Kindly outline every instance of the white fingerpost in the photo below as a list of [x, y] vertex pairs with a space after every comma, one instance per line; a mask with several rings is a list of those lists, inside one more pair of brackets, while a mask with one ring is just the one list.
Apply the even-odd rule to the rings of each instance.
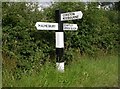
[[63, 26], [63, 22], [61, 20], [61, 12], [63, 11], [59, 10], [56, 10], [55, 15], [56, 13], [55, 17], [56, 15], [56, 23], [58, 23], [58, 31], [56, 31], [56, 66], [58, 71], [63, 72], [64, 72], [64, 61], [63, 57], [64, 49], [64, 37]]
[[55, 17], [56, 23], [40, 22], [36, 22], [35, 27], [36, 25], [37, 30], [55, 30], [56, 32], [55, 31], [56, 45], [56, 67], [58, 71], [63, 72], [64, 72], [64, 63], [65, 65], [63, 57], [64, 51], [64, 30], [71, 30], [76, 31], [78, 28], [77, 24], [73, 24], [63, 23], [64, 21], [71, 20], [81, 19], [83, 15], [84, 14], [80, 11], [72, 12], [62, 13], [62, 11], [60, 10], [56, 10], [55, 13]]

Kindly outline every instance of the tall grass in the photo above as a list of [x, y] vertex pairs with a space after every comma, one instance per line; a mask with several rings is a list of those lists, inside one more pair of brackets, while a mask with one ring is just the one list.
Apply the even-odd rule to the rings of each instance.
[[65, 65], [65, 72], [63, 73], [61, 73], [58, 71], [56, 69], [52, 64], [48, 63], [47, 63], [42, 67], [40, 72], [38, 73], [33, 72], [31, 75], [22, 75], [22, 77], [20, 80], [16, 80], [12, 79], [12, 75], [6, 71], [3, 75], [3, 87], [9, 86], [16, 87], [114, 87], [118, 86], [118, 60], [117, 56], [113, 56], [109, 55], [109, 56], [100, 57], [95, 59], [94, 58], [90, 58], [86, 56], [84, 57], [76, 57], [76, 59], [75, 60], [79, 58], [79, 61], [74, 61], [68, 65]]

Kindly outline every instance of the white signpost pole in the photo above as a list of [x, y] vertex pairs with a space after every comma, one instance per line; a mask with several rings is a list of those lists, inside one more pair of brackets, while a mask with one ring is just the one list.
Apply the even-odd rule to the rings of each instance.
[[58, 31], [56, 31], [56, 66], [58, 71], [63, 72], [64, 72], [64, 61], [63, 57], [64, 51], [64, 37], [63, 26], [63, 22], [61, 20], [61, 10], [57, 10], [55, 11], [56, 17], [56, 23], [58, 23]]

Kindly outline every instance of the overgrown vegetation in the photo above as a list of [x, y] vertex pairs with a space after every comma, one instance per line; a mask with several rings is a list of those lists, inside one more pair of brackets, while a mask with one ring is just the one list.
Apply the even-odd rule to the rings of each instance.
[[[83, 17], [81, 20], [67, 21], [64, 23], [71, 23], [77, 24], [79, 28], [76, 32], [69, 31], [65, 31], [65, 51], [64, 58], [66, 62], [66, 64], [71, 64], [74, 61], [81, 61], [79, 57], [85, 56], [89, 56], [92, 57], [90, 61], [88, 57], [86, 61], [88, 63], [94, 61], [93, 63], [95, 63], [99, 60], [95, 61], [92, 58], [94, 58], [98, 59], [97, 57], [109, 54], [117, 54], [118, 44], [119, 46], [119, 40], [118, 36], [119, 32], [118, 15], [118, 10], [117, 10], [113, 8], [109, 10], [101, 9], [103, 8], [99, 9], [97, 7], [97, 3], [92, 3], [86, 4], [82, 2], [57, 2], [42, 11], [38, 11], [38, 3], [31, 3], [23, 2], [19, 3], [7, 2], [3, 2], [2, 5], [2, 46], [3, 68], [3, 86], [21, 86], [25, 84], [27, 85], [24, 86], [29, 86], [31, 85], [27, 84], [27, 78], [28, 78], [28, 80], [31, 75], [37, 77], [34, 79], [30, 81], [39, 81], [38, 84], [32, 85], [30, 86], [58, 86], [58, 84], [55, 85], [49, 84], [49, 81], [53, 80], [53, 78], [48, 79], [47, 83], [46, 84], [46, 79], [43, 79], [43, 82], [35, 79], [43, 78], [41, 77], [48, 78], [43, 75], [54, 70], [53, 75], [57, 75], [53, 68], [51, 68], [47, 71], [42, 69], [46, 62], [54, 65], [55, 63], [55, 31], [38, 31], [35, 27], [35, 23], [38, 22], [55, 22], [55, 10], [57, 9], [61, 9], [66, 12], [79, 11], [79, 10], [83, 12]], [[73, 81], [74, 80], [69, 80], [70, 78], [73, 74], [72, 72], [77, 71], [81, 65], [77, 66], [76, 65], [78, 64], [74, 64], [73, 68], [67, 66], [66, 73], [58, 76], [58, 77], [62, 77], [60, 79], [64, 78], [69, 73], [69, 69], [71, 69], [70, 76], [66, 77], [65, 80], [59, 80], [61, 81], [61, 85], [60, 86], [93, 86], [88, 84], [86, 83], [92, 79], [86, 80], [85, 79], [85, 83], [81, 83], [81, 85], [79, 85], [80, 80], [76, 80], [76, 83], [69, 83], [69, 81]], [[110, 75], [113, 76], [110, 81], [113, 79], [114, 82], [110, 82], [109, 84], [105, 83], [107, 87], [108, 86], [116, 86], [116, 78], [114, 74], [113, 75], [111, 74], [117, 71], [113, 70]], [[107, 65], [108, 59], [104, 60], [104, 61], [100, 59], [101, 63], [99, 65], [103, 64], [105, 62], [106, 67]], [[101, 80], [98, 86], [103, 86], [102, 80]], [[15, 82], [21, 82], [20, 85], [16, 85]], [[110, 62], [115, 62], [114, 57], [113, 60], [111, 58]], [[82, 77], [81, 72], [79, 78], [81, 79]], [[24, 79], [25, 77], [26, 82], [26, 83], [23, 83]], [[85, 60], [82, 60], [83, 64], [82, 65], [86, 66], [83, 61]], [[110, 65], [108, 63], [108, 67], [112, 69]], [[109, 70], [107, 67], [105, 74]], [[33, 75], [33, 70], [37, 74]], [[88, 68], [88, 71], [93, 70]], [[76, 70], [73, 69], [75, 65]], [[66, 85], [62, 85], [64, 81], [65, 84]], [[89, 65], [88, 66], [92, 66], [92, 63]], [[81, 71], [75, 72], [76, 74]], [[114, 64], [113, 68], [116, 68]], [[80, 68], [80, 69], [84, 70], [84, 68]], [[44, 73], [42, 74], [40, 76], [40, 73]], [[8, 80], [12, 80], [8, 82], [7, 83]], [[56, 79], [53, 83], [57, 81]], [[95, 82], [93, 79], [93, 83]], [[104, 69], [102, 66], [99, 67], [101, 67]], [[49, 76], [49, 73], [48, 75], [45, 76]], [[92, 78], [92, 74], [91, 77], [89, 78]], [[99, 74], [97, 76], [95, 76], [96, 78]], [[98, 85], [92, 85], [96, 86]], [[86, 7], [87, 4], [87, 8]], [[97, 63], [96, 66], [97, 67]]]
[[[3, 73], [3, 86], [14, 87], [118, 87], [118, 60], [117, 56], [109, 55], [108, 56], [100, 57], [96, 59], [87, 57], [86, 56], [78, 58], [78, 57], [68, 65], [65, 66], [65, 72], [63, 73], [58, 72], [54, 66], [47, 62], [40, 70], [41, 71], [36, 73], [36, 72], [34, 69], [31, 74], [26, 73], [22, 74], [21, 79], [15, 79], [14, 75], [6, 70], [6, 68], [4, 72]], [[76, 60], [78, 61], [75, 61]]]

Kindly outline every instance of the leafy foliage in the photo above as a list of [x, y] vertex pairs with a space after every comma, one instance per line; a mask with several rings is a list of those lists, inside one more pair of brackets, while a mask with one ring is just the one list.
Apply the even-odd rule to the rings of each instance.
[[[114, 10], [109, 10], [107, 11], [103, 9], [98, 9], [97, 7], [97, 3], [91, 3], [87, 4], [82, 2], [56, 2], [52, 5], [50, 7], [46, 8], [45, 7], [43, 11], [38, 11], [38, 3], [23, 3], [4, 2], [2, 5], [2, 33], [3, 31], [2, 38], [2, 43], [3, 41], [2, 47], [3, 59], [11, 62], [12, 63], [14, 59], [15, 61], [15, 65], [13, 68], [13, 73], [14, 73], [18, 72], [16, 69], [17, 67], [20, 71], [21, 70], [19, 74], [31, 72], [33, 70], [40, 71], [38, 70], [42, 67], [40, 66], [45, 63], [45, 61], [55, 62], [55, 39], [54, 35], [55, 35], [54, 31], [48, 32], [50, 31], [37, 31], [35, 27], [35, 23], [38, 22], [55, 22], [55, 10], [58, 9], [62, 9], [64, 12], [81, 11], [83, 12], [83, 18], [79, 20], [67, 21], [63, 22], [66, 23], [71, 23], [77, 24], [79, 28], [76, 32], [69, 31], [65, 31], [65, 52], [64, 58], [68, 64], [73, 58], [75, 54], [74, 55], [72, 54], [74, 50], [79, 50], [79, 57], [81, 53], [81, 55], [88, 54], [92, 56], [95, 56], [97, 52], [101, 51], [105, 53], [109, 53], [114, 50], [117, 49], [119, 39], [118, 38], [119, 31], [118, 18], [118, 11]], [[6, 67], [6, 65], [9, 65], [9, 62], [3, 62], [3, 67], [7, 68]]]

